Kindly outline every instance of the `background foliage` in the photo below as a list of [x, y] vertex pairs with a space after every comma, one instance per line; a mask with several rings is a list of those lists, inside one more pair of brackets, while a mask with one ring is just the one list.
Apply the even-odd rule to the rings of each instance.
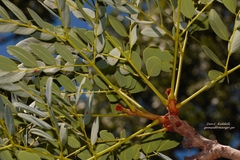
[[[142, 118], [128, 117], [124, 114], [119, 113], [114, 109], [118, 103], [133, 110], [136, 106], [161, 115], [167, 112], [164, 106], [164, 91], [171, 86], [174, 55], [180, 64], [182, 63], [180, 86], [177, 93], [179, 102], [183, 101], [209, 82], [209, 77], [213, 80], [239, 64], [239, 14], [237, 1], [197, 1], [187, 0], [181, 2], [181, 18], [177, 6], [177, 1], [132, 1], [128, 2], [107, 0], [94, 2], [82, 1], [50, 1], [38, 2], [43, 6], [53, 15], [62, 21], [62, 26], [55, 26], [46, 22], [44, 17], [33, 8], [29, 9], [24, 13], [9, 1], [3, 0], [3, 6], [8, 8], [10, 12], [1, 7], [0, 13], [1, 17], [0, 33], [10, 32], [31, 37], [23, 40], [15, 46], [9, 46], [7, 50], [9, 54], [17, 59], [13, 61], [1, 55], [0, 60], [1, 78], [0, 82], [1, 94], [0, 112], [1, 132], [1, 158], [14, 159], [14, 158], [23, 159], [27, 157], [49, 159], [57, 158], [84, 159], [98, 157], [102, 159], [128, 159], [149, 158], [155, 156], [171, 155], [168, 150], [178, 145], [182, 140], [172, 133], [166, 133], [158, 126]], [[196, 96], [180, 110], [180, 117], [186, 120], [203, 135], [212, 139], [217, 139], [219, 143], [228, 144], [234, 135], [239, 135], [238, 129], [239, 117], [239, 77], [237, 72], [233, 72], [221, 83], [215, 85], [207, 91]], [[203, 129], [207, 122], [229, 122], [236, 128], [230, 131], [208, 130]], [[70, 26], [70, 13], [79, 19], [87, 22], [93, 28], [89, 30]], [[179, 59], [178, 53], [182, 55], [183, 62]], [[214, 69], [222, 72], [210, 71]]]

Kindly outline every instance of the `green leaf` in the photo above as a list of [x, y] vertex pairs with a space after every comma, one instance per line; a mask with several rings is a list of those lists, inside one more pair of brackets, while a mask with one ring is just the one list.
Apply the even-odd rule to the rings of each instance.
[[58, 82], [64, 87], [64, 89], [70, 92], [76, 92], [76, 88], [72, 81], [66, 76], [64, 75], [59, 75], [61, 76], [57, 77]]
[[87, 105], [84, 111], [84, 125], [87, 125], [90, 121], [92, 117], [92, 105], [94, 94], [94, 92], [91, 92], [91, 94], [89, 96]]
[[228, 10], [234, 14], [236, 13], [237, 0], [222, 0], [223, 4], [225, 5]]
[[46, 117], [47, 115], [47, 113], [45, 112], [43, 112], [37, 109], [30, 106], [24, 104], [20, 102], [14, 102], [13, 104], [15, 108], [19, 108], [32, 112], [32, 113], [37, 115], [41, 117]]
[[211, 9], [209, 15], [209, 22], [211, 27], [216, 34], [222, 39], [228, 41], [229, 35], [228, 31], [226, 27], [221, 19], [217, 13], [214, 9]]
[[64, 60], [68, 62], [74, 63], [74, 58], [72, 54], [69, 49], [68, 49], [63, 45], [56, 43], [55, 42], [54, 46], [59, 55], [61, 55]]
[[108, 86], [104, 80], [98, 75], [94, 75], [93, 80], [94, 78], [94, 81], [99, 88], [107, 90], [108, 88]]
[[52, 126], [51, 126], [47, 123], [40, 119], [27, 114], [22, 113], [18, 113], [18, 116], [22, 118], [22, 119], [26, 119], [25, 120], [30, 122], [44, 129], [52, 129]]
[[28, 23], [28, 19], [27, 18], [21, 10], [11, 2], [8, 0], [2, 0], [2, 1], [8, 8], [9, 9], [11, 10], [13, 14], [23, 22]]
[[220, 66], [224, 67], [224, 66], [220, 60], [207, 46], [203, 45], [202, 47], [204, 51], [208, 56], [208, 57], [214, 61], [214, 62]]
[[93, 146], [96, 142], [98, 137], [99, 127], [99, 117], [97, 117], [93, 123], [91, 130], [91, 138], [90, 136], [91, 143]]
[[240, 30], [236, 30], [232, 35], [228, 44], [228, 50], [229, 54], [231, 54], [235, 52], [240, 49]]
[[136, 68], [136, 69], [141, 70], [142, 62], [140, 55], [136, 52], [134, 51], [132, 51], [131, 56], [131, 60]]
[[154, 76], [152, 77], [157, 76], [160, 74], [161, 70], [161, 61], [158, 57], [154, 56], [153, 56], [149, 58], [148, 58], [146, 62], [146, 68], [148, 75], [149, 76]]
[[15, 31], [18, 27], [18, 25], [17, 24], [7, 23], [0, 23], [0, 33], [7, 33]]
[[[108, 148], [110, 147], [106, 144], [101, 144], [97, 146], [96, 153], [98, 153], [107, 149]], [[108, 156], [108, 154], [105, 154], [99, 157], [98, 156], [98, 160], [106, 160]]]
[[[62, 17], [63, 25], [66, 27], [64, 28], [68, 28], [70, 26], [71, 20], [70, 12], [69, 7], [68, 5], [64, 5], [64, 7], [62, 13]], [[65, 3], [67, 3], [65, 1], [61, 0], [62, 1]]]
[[118, 71], [116, 71], [115, 74], [115, 78], [120, 87], [125, 87], [127, 83], [126, 79], [127, 78]]
[[67, 140], [68, 131], [64, 123], [63, 122], [60, 126], [60, 133], [59, 133], [61, 145], [64, 146], [66, 144]]
[[78, 140], [73, 136], [68, 136], [67, 144], [72, 148], [77, 149], [81, 147], [80, 141]]
[[13, 135], [15, 133], [15, 129], [13, 115], [11, 110], [9, 106], [7, 104], [5, 107], [5, 121], [4, 121], [7, 128], [8, 133], [11, 135]]
[[5, 19], [10, 19], [10, 16], [9, 16], [7, 11], [1, 6], [0, 7], [0, 16]]
[[111, 15], [108, 15], [108, 19], [110, 23], [113, 28], [119, 35], [123, 37], [127, 37], [128, 35], [128, 34], [124, 26], [118, 19]]
[[35, 154], [39, 154], [37, 155], [42, 159], [50, 160], [54, 160], [54, 158], [50, 156], [53, 155], [47, 150], [43, 148], [39, 148], [37, 147], [32, 149], [37, 151], [39, 152]]
[[42, 19], [36, 12], [29, 8], [27, 8], [27, 9], [29, 13], [33, 19], [37, 24], [38, 25], [43, 28], [45, 28], [44, 25], [45, 27], [44, 21]]
[[18, 160], [29, 160], [27, 159], [36, 160], [41, 160], [41, 158], [35, 153], [33, 153], [25, 151], [19, 151], [19, 153], [17, 155]]
[[[92, 83], [87, 77], [86, 79], [82, 85], [82, 88], [89, 90], [92, 90], [92, 86], [93, 88]], [[79, 75], [75, 77], [76, 80], [80, 85], [85, 76]]]
[[5, 71], [9, 71], [9, 72], [13, 71], [18, 70], [18, 68], [15, 62], [13, 61], [9, 58], [5, 57], [1, 55], [0, 56], [0, 70]]
[[54, 65], [56, 64], [55, 57], [54, 59], [53, 55], [48, 49], [41, 45], [37, 44], [30, 44], [29, 46], [32, 50], [34, 54], [40, 58], [43, 62], [49, 65]]
[[116, 102], [120, 99], [119, 95], [113, 92], [108, 92], [107, 91], [106, 96], [110, 102]]
[[4, 150], [0, 152], [0, 159], [3, 160], [13, 160], [12, 156], [8, 150]]
[[4, 109], [4, 105], [1, 97], [0, 98], [0, 120], [3, 120], [5, 115], [4, 116], [5, 112]]
[[[208, 73], [208, 75], [211, 80], [215, 80], [224, 73], [221, 72], [216, 70], [210, 70]], [[219, 83], [222, 83], [223, 82], [225, 78], [223, 78], [219, 80]]]
[[[142, 149], [146, 155], [147, 154], [150, 153], [154, 151], [158, 148], [160, 143], [159, 143], [163, 137], [163, 133], [161, 132], [147, 136], [143, 137], [141, 143]], [[143, 133], [151, 132], [153, 130], [151, 129], [148, 130]]]
[[181, 11], [183, 15], [190, 19], [195, 15], [195, 13], [194, 2], [191, 0], [184, 0], [182, 1], [181, 2]]
[[131, 145], [132, 144], [128, 144], [121, 147], [120, 155], [119, 153], [118, 157], [121, 160], [139, 159], [140, 154], [139, 151], [141, 147], [139, 147], [141, 146], [137, 144]]
[[31, 128], [30, 131], [30, 133], [40, 136], [47, 139], [48, 140], [53, 141], [51, 142], [55, 142], [57, 140], [55, 139], [48, 134], [42, 130], [35, 128]]
[[168, 138], [163, 137], [165, 138], [158, 143], [160, 144], [159, 147], [156, 151], [156, 152], [160, 152], [168, 150], [174, 148], [180, 144], [178, 141]]
[[115, 139], [114, 135], [106, 130], [101, 130], [99, 134], [101, 139], [104, 141], [106, 141], [106, 144], [110, 145], [114, 145], [116, 143], [114, 142], [110, 142], [112, 141], [116, 140]]
[[92, 157], [92, 156], [91, 152], [87, 149], [84, 150], [78, 154], [77, 153], [77, 157], [83, 160], [88, 159], [91, 157]]
[[109, 65], [113, 66], [118, 62], [120, 55], [121, 57], [121, 52], [117, 49], [119, 48], [115, 48], [109, 52], [109, 56], [107, 57], [107, 61]]
[[161, 153], [158, 153], [158, 156], [165, 160], [173, 160], [171, 158]]
[[165, 35], [166, 32], [162, 29], [158, 27], [148, 27], [150, 28], [145, 28], [141, 31], [141, 35], [142, 34], [149, 37], [158, 37], [156, 38], [161, 37], [164, 35]]
[[28, 67], [32, 67], [33, 68], [38, 66], [36, 60], [33, 56], [32, 54], [25, 50], [19, 47], [15, 46], [8, 46], [7, 49], [8, 53], [9, 53], [13, 56], [19, 59], [24, 65], [24, 66]]

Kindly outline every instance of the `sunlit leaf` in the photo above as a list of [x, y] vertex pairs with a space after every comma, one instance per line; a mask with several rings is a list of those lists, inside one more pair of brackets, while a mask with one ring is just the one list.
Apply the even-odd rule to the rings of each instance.
[[30, 115], [23, 113], [18, 113], [18, 116], [26, 120], [27, 121], [28, 121], [44, 129], [53, 129], [51, 128], [53, 127], [44, 121], [40, 119]]
[[149, 76], [154, 76], [152, 77], [157, 76], [160, 74], [161, 68], [161, 61], [158, 57], [154, 56], [153, 56], [149, 58], [148, 58], [146, 62], [146, 66], [147, 72]]
[[229, 37], [229, 34], [227, 29], [223, 22], [216, 11], [213, 9], [211, 9], [209, 13], [209, 22], [211, 27], [216, 34], [222, 39], [227, 41]]
[[224, 66], [220, 60], [207, 46], [203, 45], [202, 47], [204, 51], [209, 57], [211, 59], [217, 64], [224, 67]]
[[182, 1], [181, 2], [181, 11], [183, 15], [190, 19], [194, 16], [195, 12], [194, 3], [192, 0], [184, 0]]
[[0, 70], [5, 71], [9, 71], [9, 72], [13, 71], [18, 70], [18, 68], [15, 62], [11, 60], [11, 59], [0, 55]]
[[171, 158], [161, 153], [158, 153], [158, 156], [165, 160], [173, 160]]
[[36, 31], [36, 29], [35, 28], [25, 27], [18, 27], [17, 29], [13, 31], [14, 34], [25, 35], [29, 35]]
[[18, 160], [24, 160], [28, 159], [37, 160], [41, 160], [41, 158], [35, 153], [33, 153], [25, 151], [19, 151], [19, 153], [17, 155]]
[[99, 125], [99, 117], [97, 117], [93, 123], [91, 130], [91, 138], [90, 136], [91, 143], [93, 146], [96, 142], [98, 137]]
[[59, 75], [61, 76], [57, 77], [58, 82], [64, 87], [64, 89], [70, 92], [76, 92], [76, 88], [72, 81], [66, 76], [64, 75]]
[[27, 18], [21, 10], [11, 2], [8, 0], [2, 0], [2, 1], [8, 8], [9, 9], [11, 10], [13, 14], [23, 22], [28, 23], [28, 19]]
[[18, 27], [18, 25], [17, 24], [7, 23], [0, 23], [0, 33], [6, 33], [15, 31]]
[[83, 77], [79, 84], [79, 86], [76, 96], [75, 106], [77, 106], [80, 100], [80, 98], [82, 94], [80, 93], [82, 90], [82, 88], [86, 80], [86, 77]]
[[136, 42], [138, 37], [138, 25], [135, 25], [132, 29], [131, 33], [130, 34], [130, 44], [131, 48]]
[[90, 121], [92, 117], [92, 105], [94, 94], [94, 92], [91, 92], [90, 96], [89, 94], [88, 102], [84, 111], [84, 125], [87, 125]]
[[19, 47], [15, 46], [8, 46], [7, 49], [8, 53], [17, 58], [27, 67], [36, 67], [38, 66], [36, 60], [33, 56], [32, 54], [25, 50]]
[[65, 125], [66, 124], [61, 124], [60, 127], [60, 133], [59, 133], [61, 145], [64, 146], [66, 144], [67, 140], [68, 131]]
[[54, 45], [56, 50], [62, 57], [62, 58], [68, 62], [74, 63], [74, 58], [72, 54], [69, 49], [68, 49], [63, 45], [56, 43]]
[[163, 37], [161, 36], [165, 35], [165, 31], [162, 29], [158, 27], [148, 27], [150, 28], [145, 28], [141, 31], [141, 35], [142, 34], [149, 37]]
[[236, 30], [232, 35], [228, 44], [228, 50], [229, 54], [231, 54], [235, 52], [240, 49], [240, 30]]
[[57, 140], [55, 139], [48, 134], [42, 130], [35, 128], [31, 128], [30, 131], [30, 133], [40, 136], [47, 139], [48, 140], [53, 141], [53, 142]]
[[52, 34], [38, 31], [35, 31], [31, 36], [37, 39], [45, 41], [49, 41], [55, 38], [56, 37]]
[[39, 44], [30, 44], [29, 46], [32, 50], [34, 54], [38, 56], [42, 61], [49, 65], [53, 65], [57, 63], [56, 62], [54, 58], [52, 53], [47, 49], [43, 46]]
[[[217, 78], [223, 74], [223, 73], [217, 70], [210, 70], [208, 73], [209, 78], [212, 80], [216, 80]], [[219, 80], [219, 83], [222, 83], [223, 82], [225, 78], [223, 78]]]
[[119, 48], [115, 48], [109, 52], [109, 56], [107, 57], [107, 61], [109, 65], [114, 66], [118, 61], [119, 56], [120, 58], [121, 52], [117, 49]]
[[14, 102], [13, 104], [16, 108], [20, 108], [31, 112], [32, 113], [37, 115], [41, 117], [46, 117], [47, 115], [47, 113], [45, 112], [43, 112], [35, 108], [29, 106], [20, 102]]
[[234, 14], [236, 13], [237, 0], [222, 0], [223, 4], [225, 5], [228, 10]]
[[108, 14], [108, 19], [111, 25], [116, 32], [120, 35], [124, 37], [127, 37], [128, 35], [128, 34], [125, 27], [124, 26], [118, 19], [113, 16], [109, 15]]
[[53, 78], [51, 77], [49, 77], [46, 82], [46, 91], [45, 95], [46, 93], [46, 97], [47, 105], [50, 106], [51, 106], [52, 102], [52, 90]]
[[16, 82], [22, 79], [26, 73], [23, 71], [17, 71], [19, 72], [14, 72], [8, 73], [3, 76], [1, 76], [0, 80], [0, 84], [9, 83]]
[[98, 53], [100, 53], [103, 49], [105, 45], [105, 38], [103, 34], [102, 34], [98, 36], [97, 39], [97, 44], [96, 42], [97, 46], [96, 48]]
[[91, 14], [92, 13], [89, 14], [89, 11], [84, 10], [83, 4], [79, 1], [81, 0], [77, 0], [76, 3], [79, 10], [86, 21], [92, 26], [93, 26], [93, 22], [90, 18], [90, 17], [93, 18], [90, 16]]
[[10, 16], [9, 16], [7, 11], [1, 6], [0, 7], [0, 16], [5, 19], [10, 19]]
[[13, 135], [15, 133], [15, 129], [13, 115], [11, 110], [9, 106], [7, 104], [5, 107], [5, 121], [4, 121], [7, 128], [8, 133], [11, 135]]

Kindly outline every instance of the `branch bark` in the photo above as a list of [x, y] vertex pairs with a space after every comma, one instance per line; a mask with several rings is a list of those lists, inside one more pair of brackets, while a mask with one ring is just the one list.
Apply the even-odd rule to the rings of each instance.
[[221, 145], [216, 141], [210, 140], [202, 136], [196, 132], [194, 128], [189, 125], [186, 121], [181, 120], [178, 116], [168, 114], [165, 116], [168, 121], [165, 125], [168, 125], [168, 129], [170, 127], [172, 131], [177, 133], [186, 138], [183, 142], [184, 149], [185, 148], [194, 148], [192, 147], [198, 148], [202, 150], [201, 152], [193, 156], [183, 158], [186, 160], [213, 160], [219, 158], [225, 158], [232, 159], [237, 160], [235, 159], [240, 159], [240, 151], [230, 147], [230, 146]]

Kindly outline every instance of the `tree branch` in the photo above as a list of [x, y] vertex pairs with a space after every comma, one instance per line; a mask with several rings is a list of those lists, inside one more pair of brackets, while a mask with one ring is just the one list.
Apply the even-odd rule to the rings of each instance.
[[240, 151], [230, 147], [230, 146], [221, 145], [216, 141], [210, 140], [202, 136], [196, 132], [194, 128], [189, 125], [186, 121], [181, 120], [178, 116], [167, 114], [166, 117], [169, 121], [163, 125], [167, 125], [171, 127], [171, 131], [176, 132], [186, 138], [183, 142], [184, 149], [185, 148], [194, 148], [192, 147], [198, 148], [202, 150], [201, 152], [193, 156], [189, 157], [185, 157], [185, 160], [204, 160], [209, 159], [207, 160], [212, 160], [223, 157], [223, 158], [234, 159], [240, 159]]

